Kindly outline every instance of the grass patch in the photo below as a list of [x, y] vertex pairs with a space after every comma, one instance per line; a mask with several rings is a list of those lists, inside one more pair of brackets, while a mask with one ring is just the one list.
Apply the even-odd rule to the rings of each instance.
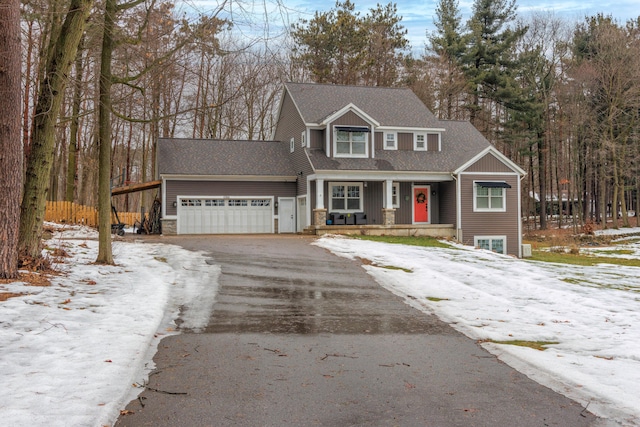
[[166, 263], [168, 262], [166, 257], [160, 257], [156, 256], [155, 258], [154, 256], [154, 259], [161, 262]]
[[402, 244], [416, 246], [426, 247], [447, 248], [451, 249], [453, 247], [446, 243], [433, 237], [419, 236], [421, 237], [413, 236], [373, 236], [359, 235], [354, 237], [363, 240], [373, 241], [396, 244]]
[[544, 346], [556, 344], [559, 344], [559, 342], [542, 341], [536, 341], [514, 340], [499, 341], [493, 340], [485, 340], [482, 342], [491, 342], [497, 344], [513, 345], [518, 346], [526, 347], [542, 351], [548, 349]]
[[592, 250], [589, 252], [596, 254], [598, 253], [616, 255], [630, 255], [634, 254], [634, 251], [629, 249], [622, 249], [608, 250], [604, 250], [594, 249], [596, 250]]
[[413, 270], [401, 267], [385, 265], [375, 265], [378, 267], [391, 270], [396, 270], [403, 271], [407, 273], [413, 273]]
[[640, 259], [631, 259], [611, 257], [596, 256], [579, 254], [552, 252], [548, 251], [532, 251], [532, 257], [525, 259], [527, 260], [558, 263], [586, 266], [593, 266], [599, 264], [610, 264], [635, 267], [640, 267]]
[[433, 302], [448, 301], [450, 300], [446, 298], [429, 297], [426, 297], [426, 299]]

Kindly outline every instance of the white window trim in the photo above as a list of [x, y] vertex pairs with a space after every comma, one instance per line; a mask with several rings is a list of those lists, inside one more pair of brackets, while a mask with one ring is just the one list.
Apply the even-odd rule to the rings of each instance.
[[293, 153], [295, 149], [295, 139], [293, 136], [290, 140], [290, 152]]
[[[355, 154], [349, 153], [351, 154], [339, 153], [337, 151], [337, 135], [339, 130], [338, 128], [346, 125], [341, 125], [339, 126], [334, 126], [333, 133], [333, 151], [334, 157], [361, 158], [369, 158], [369, 132], [364, 132], [365, 142], [364, 140], [365, 146], [365, 154]], [[350, 144], [353, 143], [350, 135]], [[363, 127], [361, 126], [351, 126], [354, 127]], [[351, 152], [352, 150], [352, 144], [351, 146]], [[352, 132], [347, 132], [350, 134]]]
[[[502, 188], [502, 208], [477, 208], [477, 193], [478, 185], [475, 180], [473, 183], [473, 212], [506, 212], [506, 192], [507, 188]], [[489, 203], [491, 199], [489, 196]], [[498, 182], [503, 182], [501, 181], [495, 181]], [[491, 188], [488, 189], [491, 190]], [[486, 182], [488, 181], [483, 181]]]
[[503, 242], [503, 250], [502, 254], [507, 254], [507, 236], [505, 235], [492, 235], [488, 236], [474, 236], [474, 246], [479, 249], [479, 240], [489, 240], [490, 242], [490, 247], [494, 245], [492, 245], [493, 240], [502, 240]]
[[[428, 136], [427, 132], [415, 132], [414, 134], [413, 143], [414, 147], [414, 151], [427, 151], [428, 147]], [[418, 136], [423, 136], [424, 138], [424, 147], [420, 148], [418, 146]]]
[[[386, 131], [384, 132], [383, 133], [383, 150], [397, 150], [398, 148], [398, 133], [394, 131]], [[387, 135], [393, 135], [393, 139], [394, 145], [392, 146], [388, 146], [387, 143]]]
[[306, 131], [303, 131], [301, 134], [301, 147], [306, 147]]
[[[328, 212], [349, 213], [363, 212], [363, 204], [364, 196], [363, 191], [364, 187], [363, 182], [328, 182]], [[359, 207], [356, 209], [332, 209], [333, 191], [333, 186], [359, 186]]]

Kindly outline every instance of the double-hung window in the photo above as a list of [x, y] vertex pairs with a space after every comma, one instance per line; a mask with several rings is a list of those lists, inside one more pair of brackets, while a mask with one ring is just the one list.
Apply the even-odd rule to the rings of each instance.
[[498, 253], [505, 254], [506, 244], [506, 236], [476, 236], [474, 239], [475, 246], [481, 249], [492, 251]]
[[417, 151], [426, 151], [427, 149], [427, 134], [425, 133], [415, 133], [414, 136], [414, 150]]
[[387, 150], [396, 150], [397, 148], [397, 133], [395, 132], [385, 132], [384, 135], [384, 149]]
[[335, 135], [335, 155], [339, 157], [367, 157], [367, 148], [368, 132], [364, 130], [361, 131], [356, 129], [345, 129], [337, 128]]
[[474, 211], [478, 212], [487, 211], [491, 211], [506, 212], [506, 189], [512, 187], [504, 182], [474, 182]]
[[345, 212], [358, 212], [363, 210], [362, 205], [362, 192], [363, 187], [362, 183], [340, 183], [336, 182], [334, 183], [330, 183], [330, 190], [331, 198], [330, 205], [332, 211]]

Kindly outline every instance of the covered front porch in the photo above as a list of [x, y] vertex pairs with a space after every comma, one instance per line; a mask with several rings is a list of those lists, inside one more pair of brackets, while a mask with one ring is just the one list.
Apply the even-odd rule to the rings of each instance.
[[456, 185], [451, 175], [421, 173], [403, 174], [395, 172], [392, 177], [387, 171], [375, 173], [345, 174], [330, 176], [314, 176], [308, 181], [310, 223], [307, 231], [312, 231], [316, 234], [346, 234], [451, 237], [457, 236], [456, 223]]

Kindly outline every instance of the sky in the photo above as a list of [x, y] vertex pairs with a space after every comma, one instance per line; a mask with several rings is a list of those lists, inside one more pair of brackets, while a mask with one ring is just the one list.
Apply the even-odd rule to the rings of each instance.
[[[112, 247], [117, 266], [96, 266], [97, 232], [87, 228], [60, 226], [45, 249], [61, 274], [50, 277], [51, 286], [26, 286], [23, 282], [0, 283], [0, 292], [23, 293], [0, 303], [0, 418], [5, 426], [62, 427], [112, 425], [128, 402], [136, 398], [154, 367], [152, 359], [161, 338], [177, 333], [175, 320], [180, 312], [183, 327], [197, 331], [206, 326], [218, 291], [219, 265], [203, 253], [187, 251], [176, 246], [142, 243], [129, 238], [115, 240]], [[426, 313], [432, 313], [473, 340], [512, 340], [553, 341], [545, 351], [487, 342], [482, 346], [515, 369], [588, 407], [589, 411], [605, 419], [605, 426], [640, 426], [640, 359], [640, 276], [638, 268], [615, 266], [608, 264], [586, 267], [531, 262], [455, 244], [449, 249], [394, 245], [328, 236], [314, 242], [339, 256], [371, 260], [363, 268], [382, 286], [405, 299], [406, 303]], [[640, 242], [638, 236], [615, 247], [588, 249], [602, 256], [640, 257]], [[62, 249], [70, 256], [54, 259], [54, 249]], [[624, 231], [640, 234], [638, 228]]]
[[[232, 17], [238, 29], [246, 34], [253, 32], [260, 34], [268, 33], [270, 37], [277, 37], [287, 27], [301, 18], [306, 19], [312, 18], [315, 12], [329, 10], [335, 6], [335, 1], [286, 0], [273, 0], [251, 1], [229, 1], [227, 8], [232, 11]], [[551, 12], [555, 16], [571, 22], [582, 21], [584, 17], [601, 13], [612, 16], [621, 22], [637, 18], [640, 14], [637, 0], [601, 1], [557, 0], [517, 0], [518, 14], [524, 18], [535, 12]], [[437, 2], [433, 0], [404, 0], [396, 2], [399, 15], [403, 17], [402, 24], [408, 31], [408, 38], [414, 52], [422, 52], [427, 39], [426, 33], [435, 29], [433, 24]], [[184, 4], [203, 13], [209, 12], [220, 4], [220, 0], [183, 0]], [[352, 0], [357, 10], [364, 14], [379, 3], [385, 5], [388, 1], [360, 0]], [[470, 17], [473, 1], [459, 0], [459, 6], [464, 22]], [[264, 15], [268, 15], [267, 30], [264, 25]]]

